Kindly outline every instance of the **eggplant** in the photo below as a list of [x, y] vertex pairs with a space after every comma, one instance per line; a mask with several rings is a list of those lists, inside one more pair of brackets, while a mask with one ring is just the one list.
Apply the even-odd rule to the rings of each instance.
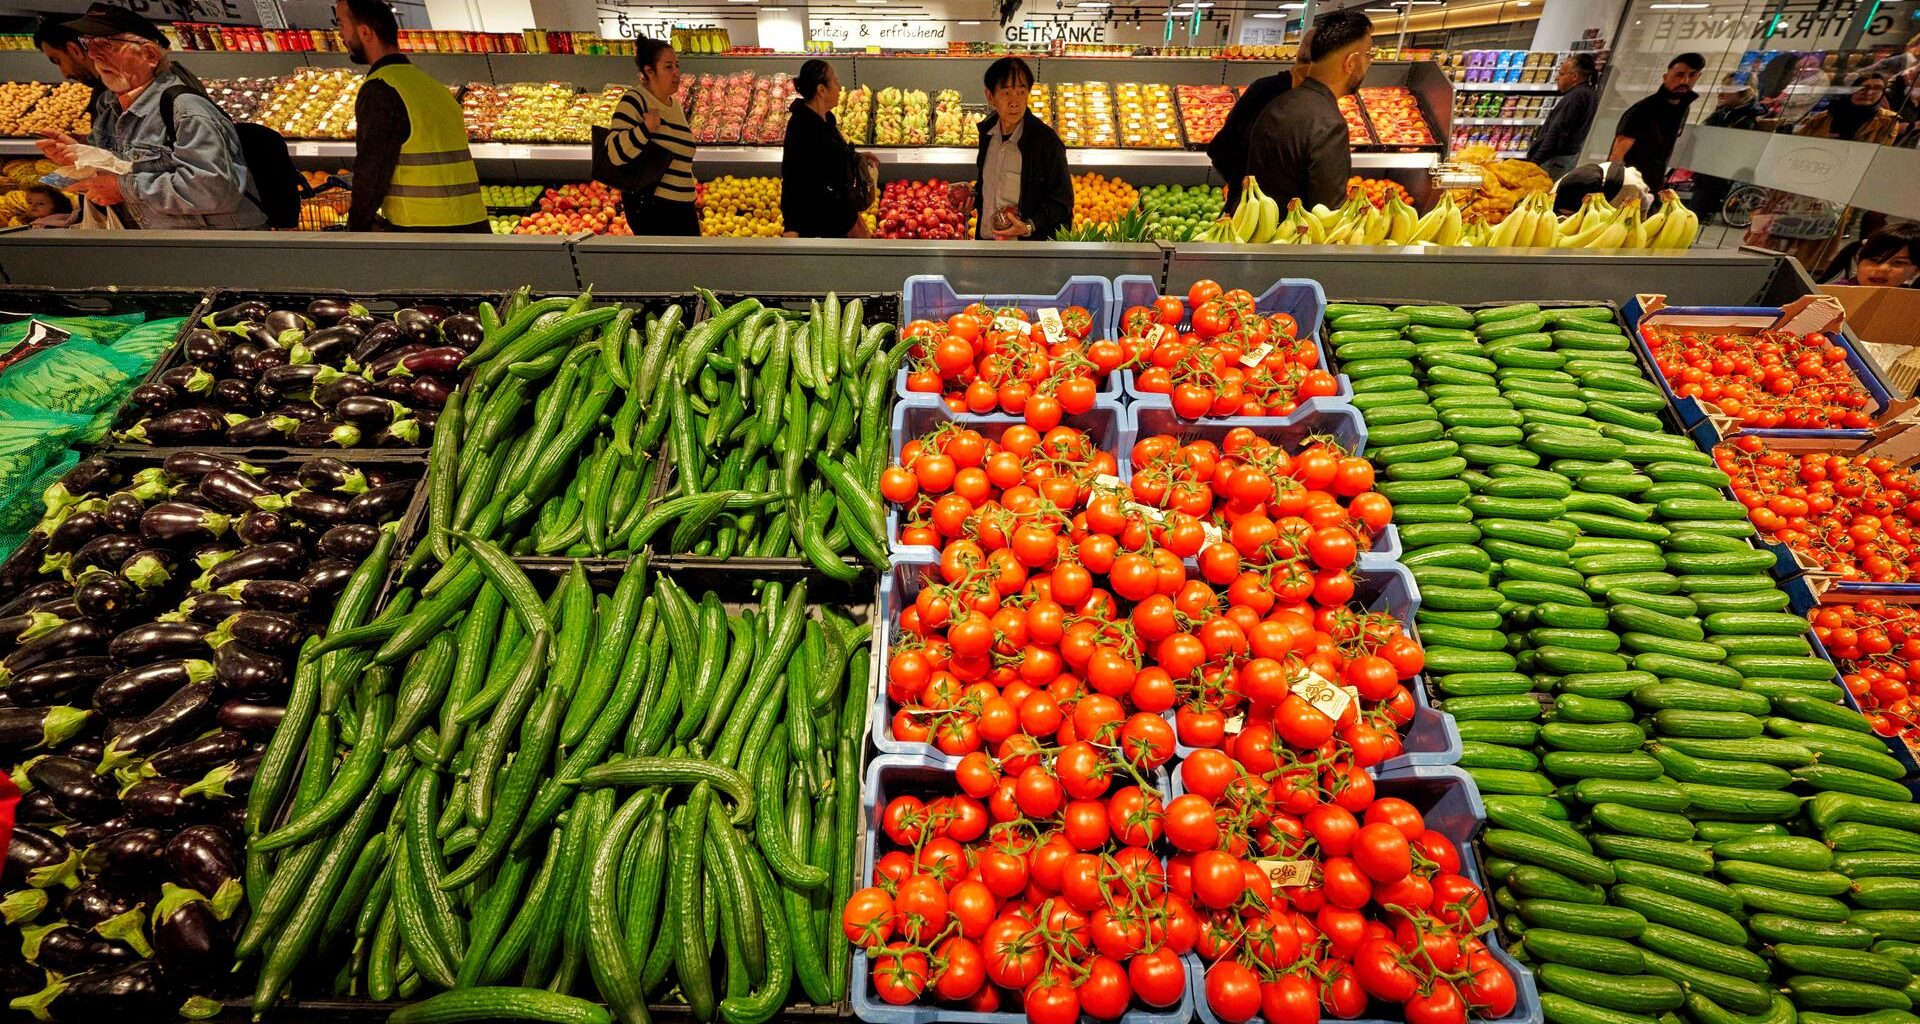
[[48, 534], [47, 552], [56, 554], [76, 551], [85, 543], [104, 533], [111, 532], [109, 521], [102, 511], [86, 510], [71, 514]]
[[208, 473], [218, 470], [228, 470], [250, 476], [257, 476], [263, 472], [260, 468], [230, 457], [201, 452], [177, 452], [169, 455], [163, 460], [162, 467], [166, 473], [192, 480], [196, 480]]
[[215, 668], [210, 661], [198, 659], [177, 659], [151, 663], [115, 674], [102, 681], [94, 690], [93, 707], [106, 715], [145, 715], [168, 696], [185, 686], [212, 680]]
[[250, 546], [219, 562], [207, 571], [208, 589], [216, 589], [232, 583], [250, 579], [287, 579], [296, 578], [304, 565], [305, 553], [301, 545], [290, 541], [278, 541]]
[[343, 399], [333, 405], [333, 413], [340, 420], [364, 427], [382, 427], [408, 413], [407, 407], [386, 399], [363, 395]]
[[21, 796], [15, 806], [14, 811], [15, 820], [22, 823], [58, 825], [69, 821], [59, 810], [50, 794], [43, 792], [30, 792]]
[[347, 354], [365, 332], [355, 324], [340, 324], [311, 331], [290, 346], [289, 360], [294, 364], [335, 364]]
[[97, 764], [105, 746], [104, 738], [98, 735], [84, 736], [85, 733], [98, 731], [93, 726], [104, 727], [105, 719], [97, 715], [89, 719], [89, 728], [83, 730], [83, 738], [76, 738], [63, 745], [61, 749], [65, 755], [90, 764]]
[[275, 493], [284, 496], [292, 493], [301, 489], [297, 474], [289, 471], [278, 471], [269, 474], [261, 479], [261, 483]]
[[140, 537], [132, 533], [107, 533], [92, 538], [75, 551], [67, 567], [68, 571], [76, 574], [86, 569], [96, 567], [111, 570], [118, 567], [143, 547]]
[[[83, 617], [78, 605], [71, 597], [55, 599], [43, 602], [34, 611], [61, 622]], [[35, 631], [31, 637], [23, 632], [22, 637], [29, 641], [41, 633], [60, 623], [44, 620], [43, 630]], [[81, 576], [99, 575], [102, 570], [95, 569]]]
[[217, 469], [204, 474], [200, 479], [196, 494], [209, 503], [232, 513], [243, 513], [258, 508], [277, 510], [279, 506], [277, 495], [260, 481], [249, 475], [229, 469]]
[[246, 380], [235, 378], [226, 378], [216, 382], [207, 395], [208, 399], [221, 408], [231, 410], [250, 410], [256, 406], [255, 387]]
[[180, 401], [181, 393], [169, 384], [159, 381], [154, 381], [135, 388], [129, 395], [128, 406], [141, 415], [152, 415], [172, 409]]
[[10, 959], [0, 963], [0, 1000], [10, 1001], [14, 999], [29, 996], [42, 988], [45, 983], [45, 973], [20, 958], [17, 950], [13, 950]]
[[301, 312], [287, 309], [276, 309], [269, 312], [262, 320], [261, 325], [267, 333], [273, 337], [278, 344], [290, 346], [294, 342], [286, 337], [291, 333], [297, 332], [303, 336], [315, 328], [315, 323]]
[[28, 614], [34, 611], [45, 611], [55, 603], [68, 597], [71, 592], [71, 585], [62, 577], [42, 581], [21, 591], [0, 608], [0, 617], [9, 618]]
[[317, 598], [330, 597], [343, 589], [357, 568], [357, 562], [328, 558], [314, 561], [299, 581]]
[[107, 499], [106, 507], [99, 511], [113, 530], [120, 532], [132, 531], [137, 529], [140, 517], [144, 514], [146, 503], [134, 495], [122, 492], [114, 494]]
[[410, 337], [431, 338], [437, 333], [437, 327], [450, 316], [450, 310], [437, 304], [421, 303], [399, 309], [393, 315], [394, 322], [407, 332]]
[[36, 529], [31, 531], [5, 559], [0, 561], [0, 600], [7, 604], [0, 610], [0, 615], [12, 613], [20, 591], [31, 586], [39, 573], [48, 538], [46, 532]]
[[0, 707], [0, 752], [15, 754], [34, 749], [58, 747], [85, 727], [93, 713], [78, 707], [61, 705], [50, 707]]
[[244, 855], [232, 832], [217, 825], [196, 823], [179, 830], [167, 842], [164, 851], [167, 875], [184, 885], [217, 900], [223, 899], [222, 890], [237, 887], [242, 879]]
[[7, 849], [4, 871], [0, 871], [0, 879], [9, 890], [29, 885], [39, 888], [50, 888], [56, 885], [76, 884], [79, 858], [65, 838], [50, 830], [31, 825], [15, 824]]
[[282, 659], [236, 641], [223, 643], [214, 656], [216, 680], [230, 693], [242, 696], [278, 696], [284, 685], [286, 666]]
[[410, 396], [416, 405], [437, 409], [444, 406], [447, 400], [454, 393], [454, 388], [439, 376], [431, 375], [423, 375], [413, 379], [409, 385]]
[[363, 373], [371, 380], [380, 381], [391, 376], [402, 375], [402, 363], [408, 358], [418, 353], [429, 351], [428, 345], [414, 343], [408, 343], [385, 351], [367, 364]]
[[43, 663], [10, 678], [6, 685], [6, 693], [16, 707], [47, 706], [69, 702], [70, 698], [81, 695], [80, 705], [88, 703], [93, 689], [112, 674], [114, 669], [111, 659], [102, 656], [84, 655]]
[[[231, 524], [231, 516], [182, 501], [168, 501], [153, 505], [143, 513], [140, 523], [140, 533], [150, 541], [172, 544], [186, 541], [218, 539], [226, 534]], [[202, 477], [201, 487], [204, 491], [210, 486], [209, 481], [224, 480], [229, 477], [245, 480], [242, 476], [223, 470]]]
[[255, 609], [268, 612], [298, 612], [307, 608], [311, 594], [296, 582], [277, 580], [247, 580], [223, 587], [217, 593], [221, 596], [233, 598], [239, 601], [244, 609]]
[[181, 978], [203, 980], [215, 979], [231, 969], [234, 955], [231, 934], [214, 907], [202, 893], [163, 882], [161, 899], [154, 911], [152, 944], [155, 951], [155, 961], [165, 974]]
[[365, 558], [377, 544], [380, 534], [379, 527], [366, 523], [344, 523], [330, 528], [318, 538], [315, 544], [316, 553], [326, 557], [343, 558], [357, 561]]
[[283, 443], [300, 421], [288, 417], [272, 414], [264, 414], [236, 423], [228, 428], [226, 439], [230, 445], [269, 445]]
[[332, 297], [322, 297], [311, 300], [306, 308], [306, 315], [316, 322], [325, 325], [333, 324], [348, 318], [363, 315], [365, 311], [363, 307], [349, 300]]
[[166, 585], [179, 562], [173, 553], [162, 549], [146, 548], [136, 552], [118, 566], [119, 575], [130, 583], [142, 595]]
[[108, 653], [117, 663], [129, 668], [171, 659], [205, 657], [211, 649], [208, 639], [209, 630], [200, 624], [186, 622], [152, 622], [132, 627], [114, 636], [108, 646]]
[[329, 418], [323, 418], [319, 420], [302, 423], [294, 430], [293, 439], [295, 444], [302, 447], [328, 447], [349, 448], [359, 446], [362, 433], [358, 427]]
[[375, 447], [386, 448], [420, 447], [422, 435], [418, 421], [410, 417], [396, 420], [373, 436], [373, 443]]
[[290, 527], [288, 519], [282, 513], [256, 509], [243, 515], [235, 522], [234, 531], [236, 537], [248, 545], [256, 545], [268, 543], [286, 536]]
[[[95, 968], [146, 966], [139, 952], [129, 945], [111, 940], [71, 924], [61, 923], [50, 926], [33, 926], [24, 930], [23, 952], [30, 961], [47, 970], [68, 975], [55, 985], [66, 987], [56, 994], [62, 998], [77, 985], [85, 985], [95, 972]], [[116, 1004], [102, 1004], [101, 1009], [124, 1012], [125, 1008]], [[62, 1017], [70, 1020], [105, 1019], [76, 1014]], [[77, 1008], [78, 1004], [60, 1004], [63, 1011]]]
[[96, 651], [113, 636], [113, 627], [88, 619], [82, 618], [62, 623], [31, 642], [21, 646], [0, 662], [0, 681], [4, 681], [36, 665]]
[[416, 484], [411, 480], [379, 485], [354, 498], [348, 505], [348, 516], [356, 521], [376, 525], [385, 523], [399, 517], [412, 499]]
[[230, 327], [265, 318], [272, 310], [266, 302], [258, 300], [245, 300], [215, 312], [210, 317], [212, 325], [216, 327]]
[[256, 379], [274, 367], [288, 365], [290, 354], [286, 349], [256, 346], [250, 358], [250, 366], [253, 372], [252, 379]]
[[216, 384], [216, 377], [205, 368], [193, 365], [183, 365], [171, 368], [163, 372], [158, 379], [162, 383], [172, 388], [182, 397], [207, 395]]
[[221, 705], [216, 715], [216, 721], [223, 728], [244, 733], [256, 734], [260, 737], [269, 737], [280, 721], [284, 718], [286, 710], [284, 706], [257, 702], [236, 698], [227, 701]]
[[312, 490], [352, 495], [364, 492], [369, 485], [365, 474], [330, 456], [316, 456], [305, 460], [298, 466], [297, 475], [300, 486]]
[[77, 616], [64, 616], [53, 610], [52, 605], [58, 601], [48, 601], [46, 607], [37, 608], [0, 619], [0, 645], [11, 646], [25, 638], [28, 642], [59, 625], [68, 618]]
[[333, 408], [343, 399], [368, 395], [374, 390], [374, 385], [358, 375], [350, 374], [343, 374], [323, 384], [316, 386], [312, 395], [313, 402], [322, 407]]
[[119, 799], [110, 781], [95, 773], [91, 766], [69, 757], [58, 755], [48, 755], [30, 760], [26, 766], [26, 777], [35, 790], [44, 790], [52, 796], [56, 805], [67, 817], [82, 821], [105, 820], [119, 810]]
[[81, 822], [65, 826], [66, 839], [77, 848], [83, 849], [129, 828], [135, 827], [138, 823], [129, 816], [123, 813], [105, 821], [94, 823]]
[[236, 640], [266, 653], [286, 652], [296, 647], [305, 635], [305, 629], [295, 617], [270, 611], [248, 610], [232, 615], [221, 623], [218, 630], [208, 638], [216, 647]]
[[339, 371], [317, 364], [308, 363], [297, 365], [292, 364], [276, 366], [264, 370], [254, 385], [254, 392], [263, 403], [277, 402], [284, 397], [309, 393], [316, 385], [316, 379], [323, 374], [333, 374]]
[[140, 420], [132, 427], [120, 434], [121, 439], [132, 442], [171, 445], [217, 444], [224, 435], [228, 423], [217, 410], [194, 406], [175, 409], [169, 412]]
[[389, 321], [383, 321], [366, 331], [356, 344], [349, 356], [345, 367], [350, 370], [364, 365], [379, 355], [408, 341], [410, 336], [399, 324]]
[[71, 890], [60, 903], [60, 914], [70, 924], [83, 929], [91, 929], [96, 925], [133, 909], [137, 903], [96, 882], [86, 881]]
[[247, 380], [255, 379], [266, 366], [259, 360], [263, 351], [261, 346], [250, 340], [243, 339], [232, 342], [227, 352], [227, 367], [234, 375]]
[[347, 501], [329, 494], [301, 489], [286, 495], [284, 499], [289, 512], [300, 519], [312, 523], [335, 525], [346, 521], [353, 517], [353, 513]]
[[245, 609], [245, 604], [239, 598], [217, 593], [205, 593], [189, 597], [172, 613], [165, 617], [165, 621], [187, 621], [212, 626], [217, 626], [231, 616]]
[[226, 355], [232, 342], [232, 336], [224, 332], [209, 330], [202, 328], [192, 328], [183, 335], [181, 345], [184, 357], [191, 362], [200, 365], [213, 365]]
[[461, 313], [446, 317], [439, 325], [439, 337], [442, 342], [469, 352], [478, 346], [484, 338], [485, 329], [478, 317], [470, 313]]
[[93, 878], [110, 887], [123, 892], [142, 893], [157, 885], [166, 872], [165, 849], [170, 833], [155, 827], [139, 826], [122, 830], [88, 847], [83, 857], [84, 866]]
[[76, 610], [87, 617], [103, 621], [111, 621], [121, 616], [137, 603], [137, 596], [132, 585], [114, 572], [102, 571], [91, 571], [84, 574], [75, 587], [74, 598]]
[[[456, 374], [466, 354], [464, 350], [452, 345], [442, 345], [415, 352], [404, 357], [392, 372], [407, 375], [438, 374]], [[370, 367], [370, 372], [379, 372]]]
[[306, 401], [285, 401], [269, 410], [271, 414], [294, 422], [295, 426], [300, 423], [312, 422], [325, 417], [325, 410]]
[[403, 404], [409, 403], [412, 398], [412, 383], [415, 378], [404, 375], [389, 375], [375, 384], [373, 395], [378, 398]]
[[205, 799], [183, 793], [188, 783], [180, 779], [166, 778], [145, 778], [129, 786], [121, 798], [127, 814], [140, 825], [172, 829], [189, 822], [201, 820], [209, 811], [211, 806]]

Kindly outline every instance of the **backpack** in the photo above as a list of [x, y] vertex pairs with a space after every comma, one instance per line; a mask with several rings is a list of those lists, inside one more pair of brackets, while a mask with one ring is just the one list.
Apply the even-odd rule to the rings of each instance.
[[[252, 197], [265, 215], [269, 227], [284, 229], [298, 227], [303, 180], [293, 165], [285, 139], [276, 130], [251, 122], [234, 122], [245, 164], [250, 174], [257, 197]], [[160, 103], [161, 116], [166, 128], [166, 139], [169, 146], [175, 141], [173, 111], [175, 98], [182, 94], [204, 95], [185, 85], [173, 85], [162, 93]]]

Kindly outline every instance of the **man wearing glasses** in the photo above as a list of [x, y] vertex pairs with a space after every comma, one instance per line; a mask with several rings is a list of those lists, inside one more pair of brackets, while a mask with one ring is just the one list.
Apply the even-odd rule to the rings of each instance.
[[[80, 34], [105, 93], [96, 105], [88, 143], [133, 164], [128, 174], [99, 173], [73, 187], [95, 205], [117, 209], [123, 221], [144, 229], [248, 229], [263, 227], [267, 219], [258, 204], [234, 125], [208, 98], [198, 80], [171, 62], [167, 38], [153, 23], [125, 8], [98, 4], [65, 26]], [[49, 159], [66, 166], [73, 162], [78, 141], [65, 133], [50, 132], [38, 146]]]

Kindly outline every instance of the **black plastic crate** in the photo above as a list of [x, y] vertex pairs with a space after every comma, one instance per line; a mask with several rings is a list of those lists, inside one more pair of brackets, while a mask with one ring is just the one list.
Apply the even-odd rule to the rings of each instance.
[[[0, 325], [37, 317], [94, 316], [142, 313], [150, 320], [179, 316], [188, 318], [182, 330], [194, 323], [210, 308], [211, 293], [203, 289], [173, 289], [165, 288], [130, 290], [103, 288], [52, 289], [27, 286], [0, 285]], [[142, 383], [156, 379], [178, 348], [178, 337], [176, 333], [175, 344], [155, 362]]]

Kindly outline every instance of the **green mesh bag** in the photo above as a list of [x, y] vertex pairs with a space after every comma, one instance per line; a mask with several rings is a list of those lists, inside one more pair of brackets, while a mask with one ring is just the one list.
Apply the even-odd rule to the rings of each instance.
[[0, 373], [0, 402], [12, 402], [49, 411], [89, 415], [104, 407], [116, 406], [145, 375], [153, 363], [153, 359], [77, 337], [43, 349]]
[[146, 322], [145, 313], [133, 313], [99, 316], [45, 316], [29, 318], [0, 326], [0, 354], [4, 354], [23, 340], [33, 319], [72, 333], [75, 339], [86, 339], [110, 345], [131, 329]]
[[153, 320], [135, 327], [128, 331], [110, 343], [117, 353], [134, 355], [144, 359], [149, 367], [174, 344], [187, 317], [172, 317]]
[[3, 560], [15, 550], [46, 511], [43, 496], [46, 489], [71, 469], [81, 457], [77, 450], [70, 448], [24, 485], [0, 496], [0, 560]]

